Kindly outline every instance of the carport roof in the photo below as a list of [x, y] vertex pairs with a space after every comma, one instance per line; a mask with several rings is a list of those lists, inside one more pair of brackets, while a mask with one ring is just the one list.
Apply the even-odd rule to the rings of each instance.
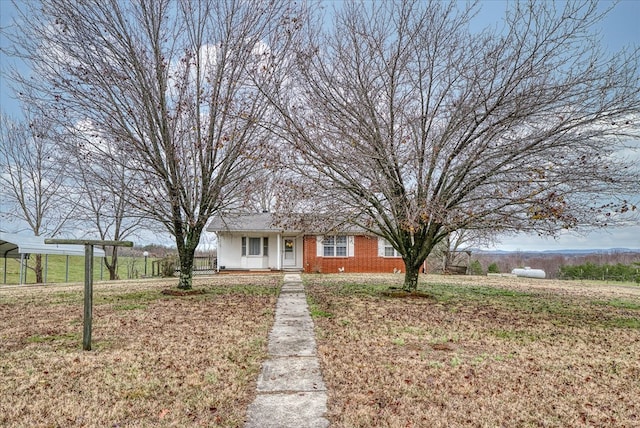
[[[62, 255], [85, 256], [84, 245], [56, 244], [44, 244], [45, 237], [39, 236], [29, 236], [4, 232], [0, 232], [0, 258], [20, 258], [20, 254], [47, 254]], [[94, 248], [94, 257], [104, 257], [105, 253], [103, 249]]]

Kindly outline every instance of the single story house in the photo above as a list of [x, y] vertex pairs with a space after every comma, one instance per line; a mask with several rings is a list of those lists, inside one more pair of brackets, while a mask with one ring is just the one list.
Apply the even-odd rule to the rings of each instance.
[[277, 225], [272, 213], [238, 214], [214, 217], [206, 229], [217, 234], [217, 264], [220, 271], [250, 270], [301, 271], [308, 273], [336, 273], [340, 272], [383, 273], [404, 272], [405, 268], [403, 260], [392, 246], [382, 238], [355, 230], [350, 230], [343, 233], [321, 234], [306, 230], [288, 230]]

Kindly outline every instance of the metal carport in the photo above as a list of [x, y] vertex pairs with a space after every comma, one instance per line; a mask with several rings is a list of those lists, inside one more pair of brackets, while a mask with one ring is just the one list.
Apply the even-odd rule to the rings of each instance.
[[[27, 236], [25, 235], [0, 232], [0, 256], [4, 259], [3, 282], [6, 285], [7, 265], [7, 258], [20, 259], [20, 279], [19, 284], [23, 283], [23, 277], [24, 262], [29, 254], [45, 254], [45, 279], [46, 277], [46, 255], [67, 255], [67, 271], [68, 269], [68, 256], [85, 256], [84, 245], [56, 244], [44, 244], [45, 237], [39, 236]], [[94, 257], [105, 257], [104, 250], [95, 248], [94, 253]]]

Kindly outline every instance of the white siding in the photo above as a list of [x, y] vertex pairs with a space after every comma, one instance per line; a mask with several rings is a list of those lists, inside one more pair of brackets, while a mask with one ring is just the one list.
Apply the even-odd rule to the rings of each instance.
[[[218, 236], [218, 267], [224, 266], [226, 270], [233, 269], [257, 269], [278, 268], [277, 258], [281, 256], [278, 252], [278, 246], [277, 242], [278, 238], [278, 234], [262, 234], [250, 233], [243, 235], [238, 234], [220, 233]], [[268, 256], [242, 256], [242, 236], [251, 237], [268, 238]], [[263, 251], [262, 242], [260, 248]], [[248, 249], [248, 238], [247, 240], [247, 251]]]

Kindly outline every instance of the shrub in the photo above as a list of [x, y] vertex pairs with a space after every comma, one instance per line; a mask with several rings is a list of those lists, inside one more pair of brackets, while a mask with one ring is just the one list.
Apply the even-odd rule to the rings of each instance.
[[160, 261], [160, 273], [162, 277], [173, 277], [176, 269], [177, 262], [176, 257], [172, 256], [164, 259]]
[[479, 260], [475, 259], [469, 266], [469, 270], [468, 271], [470, 275], [483, 275], [483, 270]]
[[496, 262], [492, 263], [488, 266], [487, 271], [489, 273], [500, 273], [500, 270]]

